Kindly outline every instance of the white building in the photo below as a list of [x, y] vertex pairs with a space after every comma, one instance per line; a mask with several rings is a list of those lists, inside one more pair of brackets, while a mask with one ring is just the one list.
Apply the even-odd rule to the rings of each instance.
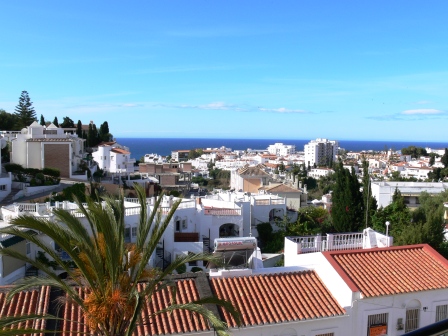
[[325, 139], [317, 138], [316, 140], [312, 140], [304, 146], [305, 158], [305, 164], [311, 167], [315, 165], [318, 166], [329, 166], [331, 162], [335, 162], [336, 156], [338, 152], [339, 143], [336, 141]]
[[115, 175], [121, 175], [126, 176], [134, 172], [134, 164], [137, 160], [129, 158], [131, 154], [128, 147], [122, 146], [114, 142], [104, 143], [99, 145], [97, 150], [91, 154], [95, 162], [97, 162], [99, 168], [103, 170], [108, 173]]
[[270, 154], [273, 154], [277, 156], [287, 156], [295, 153], [295, 145], [285, 145], [282, 143], [276, 143], [273, 145], [269, 145], [267, 149]]
[[379, 207], [385, 207], [392, 203], [392, 198], [396, 189], [398, 189], [403, 197], [407, 206], [414, 207], [419, 205], [418, 197], [422, 192], [426, 192], [430, 194], [437, 194], [445, 191], [448, 187], [448, 183], [440, 182], [397, 182], [371, 181], [371, 188], [372, 194], [376, 199]]
[[52, 124], [48, 126], [42, 126], [34, 121], [31, 125], [23, 129], [18, 133], [15, 134], [15, 138], [11, 139], [12, 150], [11, 153], [11, 162], [19, 164], [26, 168], [35, 168], [39, 169], [48, 168], [54, 168], [59, 169], [62, 177], [67, 177], [72, 178], [79, 169], [86, 156], [84, 149], [84, 144], [85, 140], [78, 137], [74, 132], [77, 129], [67, 129], [59, 128]]

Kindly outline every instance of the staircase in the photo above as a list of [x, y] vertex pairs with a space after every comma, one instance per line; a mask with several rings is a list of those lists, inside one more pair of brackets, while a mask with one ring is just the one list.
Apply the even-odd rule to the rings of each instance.
[[164, 248], [160, 247], [157, 247], [156, 250], [157, 261], [156, 262], [156, 267], [158, 267], [164, 270], [171, 264], [170, 258], [171, 260], [171, 256], [169, 252], [165, 252]]
[[11, 191], [4, 199], [0, 201], [0, 206], [7, 205], [13, 203], [14, 201], [13, 199], [16, 194], [21, 191], [21, 189], [17, 189], [13, 188]]
[[211, 253], [212, 251], [210, 247], [210, 238], [204, 235], [202, 236], [203, 244], [203, 251], [206, 253]]

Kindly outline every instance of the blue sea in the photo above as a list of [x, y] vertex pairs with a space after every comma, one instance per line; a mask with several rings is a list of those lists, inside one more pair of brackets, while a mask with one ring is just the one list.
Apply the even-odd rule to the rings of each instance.
[[[216, 139], [194, 138], [116, 138], [117, 142], [122, 145], [129, 147], [132, 158], [139, 159], [146, 154], [155, 153], [163, 156], [170, 155], [172, 150], [186, 150], [200, 148], [215, 148], [223, 146], [234, 150], [259, 149], [257, 150], [265, 149], [270, 145], [279, 142], [288, 145], [295, 145], [297, 151], [303, 151], [304, 145], [308, 143], [310, 139], [303, 140], [263, 139]], [[374, 150], [379, 151], [387, 149], [399, 150], [406, 147], [413, 145], [417, 147], [439, 149], [448, 147], [448, 142], [436, 142], [388, 141], [365, 141], [339, 140], [340, 147], [350, 151]]]

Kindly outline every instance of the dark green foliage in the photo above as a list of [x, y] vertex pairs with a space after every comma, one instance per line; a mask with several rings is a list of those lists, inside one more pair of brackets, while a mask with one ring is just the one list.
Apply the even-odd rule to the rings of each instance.
[[63, 118], [63, 122], [60, 125], [60, 127], [65, 128], [75, 128], [74, 121], [68, 117], [67, 116]]
[[0, 109], [0, 130], [7, 131], [13, 131], [17, 129], [16, 126], [18, 122], [18, 115], [9, 113], [2, 109]]
[[45, 126], [46, 125], [45, 120], [43, 115], [41, 113], [40, 120], [40, 124], [41, 126]]
[[15, 109], [16, 120], [16, 124], [15, 126], [17, 130], [24, 128], [30, 125], [35, 121], [37, 121], [36, 117], [36, 113], [33, 106], [27, 91], [22, 91], [21, 95], [19, 99], [19, 102]]
[[100, 126], [99, 133], [98, 131], [99, 135], [100, 142], [102, 141], [106, 142], [111, 141], [112, 137], [113, 137], [109, 130], [108, 122], [106, 121], [104, 121]]
[[426, 156], [428, 155], [426, 149], [421, 147], [410, 146], [402, 149], [401, 148], [401, 153], [404, 155], [411, 155], [412, 158], [418, 158], [422, 156]]
[[363, 190], [362, 194], [363, 198], [363, 209], [365, 221], [365, 227], [372, 227], [372, 222], [371, 218], [375, 213], [377, 209], [377, 202], [376, 198], [372, 195], [371, 191], [371, 187], [370, 176], [368, 170], [368, 162], [364, 159], [362, 163], [363, 171], [363, 178], [362, 182], [363, 184]]
[[334, 227], [337, 232], [356, 232], [361, 228], [363, 220], [363, 198], [360, 189], [360, 185], [353, 169], [351, 173], [343, 167], [342, 160], [336, 165], [335, 176], [336, 183], [334, 185], [332, 198], [333, 202], [331, 211], [333, 224]]
[[77, 129], [76, 134], [77, 134], [79, 138], [83, 138], [82, 122], [79, 120], [78, 119], [77, 125]]
[[58, 201], [63, 201], [65, 200], [73, 202], [75, 201], [75, 198], [82, 202], [86, 202], [86, 187], [84, 183], [76, 183], [69, 187], [65, 188], [62, 192], [57, 195], [53, 197], [53, 200]]
[[57, 127], [59, 127], [58, 117], [57, 119], [56, 115], [53, 121], [53, 124]]
[[36, 176], [37, 174], [41, 172], [41, 170], [36, 168], [24, 168], [24, 173], [30, 175]]
[[445, 166], [443, 167], [446, 168], [448, 167], [448, 148], [445, 148], [445, 152], [441, 159], [441, 163]]
[[7, 172], [11, 172], [15, 174], [17, 173], [21, 173], [25, 172], [25, 169], [19, 164], [11, 163], [7, 163], [9, 164], [5, 164], [4, 167]]
[[191, 268], [191, 272], [195, 273], [198, 272], [202, 272], [203, 270], [201, 267], [195, 266]]
[[193, 183], [197, 183], [201, 186], [206, 186], [208, 184], [208, 180], [206, 179], [202, 176], [196, 176], [198, 177], [193, 177], [192, 180]]
[[198, 150], [192, 149], [189, 152], [188, 156], [188, 160], [192, 160], [197, 158], [201, 156], [203, 153], [202, 149], [196, 149]]
[[60, 170], [55, 168], [45, 168], [41, 171], [46, 175], [47, 175], [58, 178], [60, 177]]

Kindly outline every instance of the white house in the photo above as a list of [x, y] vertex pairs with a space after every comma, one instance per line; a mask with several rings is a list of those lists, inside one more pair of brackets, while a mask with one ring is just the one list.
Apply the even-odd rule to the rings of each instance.
[[126, 176], [134, 172], [134, 164], [136, 160], [130, 157], [131, 154], [128, 147], [122, 146], [115, 142], [106, 142], [108, 143], [103, 143], [98, 146], [97, 150], [92, 153], [93, 160], [98, 164], [98, 167], [108, 173], [113, 175]]
[[[2, 163], [2, 159], [0, 155], [0, 202], [6, 197], [8, 196], [11, 191], [12, 185], [12, 174], [10, 173], [6, 173], [3, 168]], [[0, 149], [4, 148], [7, 144], [6, 140], [4, 138], [0, 137]]]
[[67, 129], [59, 128], [52, 124], [48, 126], [42, 126], [34, 121], [31, 125], [23, 129], [18, 133], [15, 134], [15, 138], [11, 139], [12, 150], [11, 153], [11, 162], [19, 164], [26, 168], [35, 168], [40, 169], [47, 168], [54, 168], [59, 169], [62, 177], [67, 177], [72, 178], [79, 169], [81, 164], [85, 160], [86, 156], [84, 149], [84, 144], [85, 140], [80, 138], [74, 133], [75, 129]]

